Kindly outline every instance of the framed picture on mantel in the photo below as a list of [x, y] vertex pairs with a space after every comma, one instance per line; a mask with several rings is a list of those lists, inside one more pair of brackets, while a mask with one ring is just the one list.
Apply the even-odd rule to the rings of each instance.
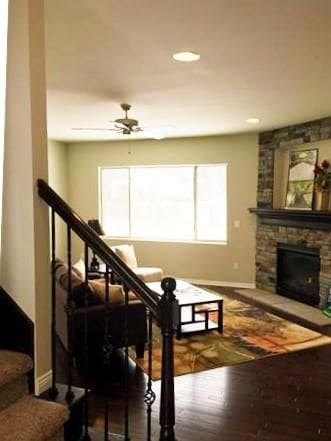
[[312, 149], [310, 150], [294, 150], [289, 152], [289, 166], [287, 190], [286, 196], [285, 207], [289, 209], [311, 210], [313, 202], [314, 178], [314, 168], [317, 162], [318, 153], [318, 149]]

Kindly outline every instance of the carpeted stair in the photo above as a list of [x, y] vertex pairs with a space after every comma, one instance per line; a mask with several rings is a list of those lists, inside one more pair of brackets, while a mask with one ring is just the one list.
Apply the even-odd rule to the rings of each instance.
[[0, 350], [0, 441], [63, 441], [63, 425], [68, 418], [68, 410], [65, 406], [33, 397], [32, 395], [28, 395], [28, 373], [33, 367], [32, 360], [28, 355], [10, 351]]

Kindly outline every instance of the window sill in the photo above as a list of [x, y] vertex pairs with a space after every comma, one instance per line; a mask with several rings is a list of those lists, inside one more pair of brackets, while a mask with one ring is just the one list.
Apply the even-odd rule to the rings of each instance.
[[149, 242], [172, 243], [189, 244], [200, 245], [213, 245], [224, 246], [228, 245], [226, 241], [199, 241], [191, 240], [171, 239], [167, 239], [145, 238], [123, 237], [103, 236], [103, 239], [115, 241], [136, 242]]

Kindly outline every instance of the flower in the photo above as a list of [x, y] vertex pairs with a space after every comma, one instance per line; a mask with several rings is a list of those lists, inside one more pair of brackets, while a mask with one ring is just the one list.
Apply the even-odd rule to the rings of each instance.
[[314, 178], [315, 187], [319, 190], [325, 189], [329, 189], [331, 182], [331, 174], [330, 165], [329, 161], [325, 160], [321, 163], [321, 166], [317, 164], [315, 166], [314, 170], [315, 180]]

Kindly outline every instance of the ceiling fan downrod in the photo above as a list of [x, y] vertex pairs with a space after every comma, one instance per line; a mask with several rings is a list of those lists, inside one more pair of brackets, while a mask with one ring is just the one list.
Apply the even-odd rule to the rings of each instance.
[[131, 109], [131, 105], [126, 103], [122, 103], [121, 106], [122, 109], [125, 113], [125, 119], [129, 119], [128, 118], [127, 112]]

